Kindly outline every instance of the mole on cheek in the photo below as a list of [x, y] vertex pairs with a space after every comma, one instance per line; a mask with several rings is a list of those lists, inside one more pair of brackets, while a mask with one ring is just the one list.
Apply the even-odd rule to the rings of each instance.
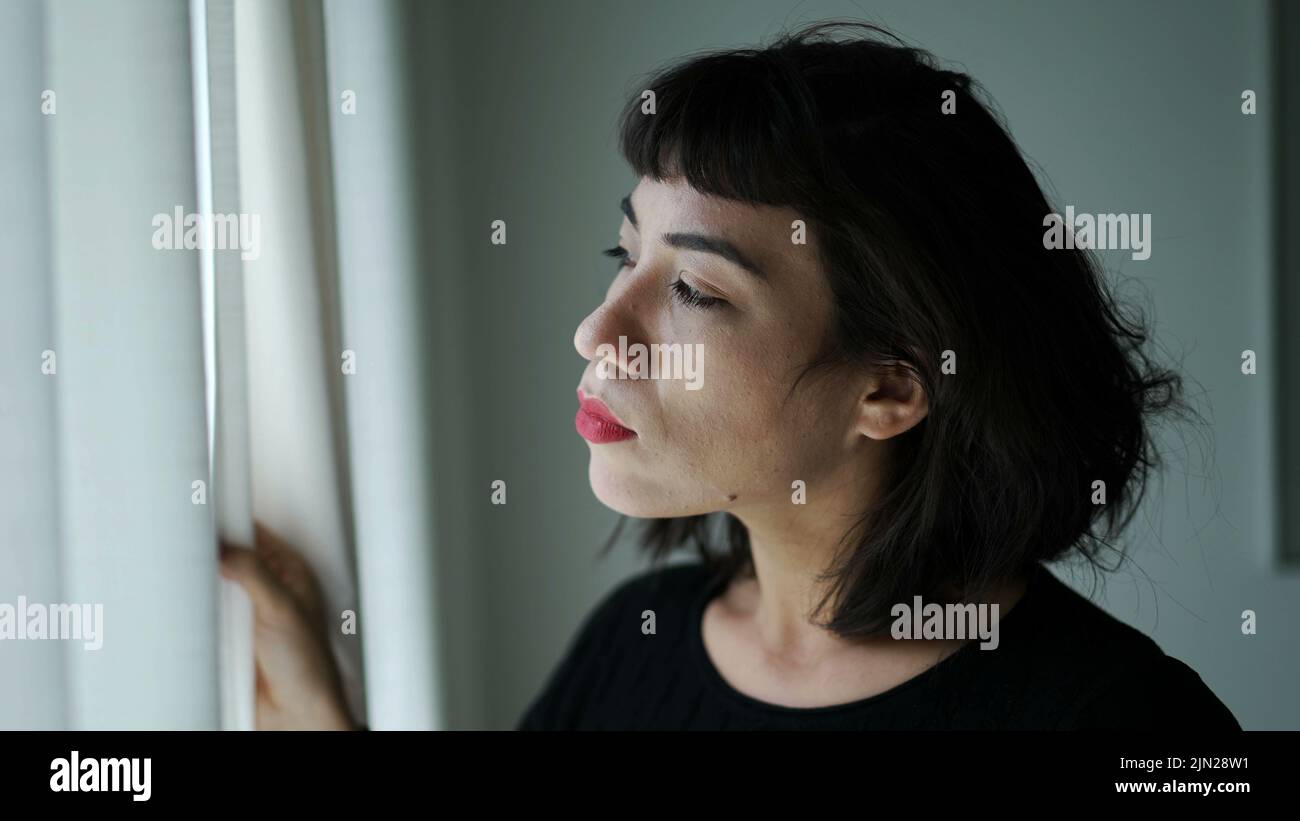
[[729, 494], [727, 498], [729, 502], [734, 501], [738, 498], [737, 495], [733, 494]]

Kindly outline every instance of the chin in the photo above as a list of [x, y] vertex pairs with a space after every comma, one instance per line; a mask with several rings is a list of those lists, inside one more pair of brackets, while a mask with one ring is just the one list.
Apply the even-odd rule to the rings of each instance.
[[593, 446], [589, 466], [589, 480], [593, 493], [602, 504], [618, 513], [635, 518], [655, 518], [680, 517], [713, 512], [721, 508], [700, 503], [698, 498], [693, 498], [680, 477], [674, 477], [667, 480], [657, 479], [637, 473], [638, 461], [611, 458], [598, 450], [601, 446]]
[[598, 449], [608, 445], [593, 446], [589, 464], [589, 480], [593, 493], [602, 504], [618, 513], [631, 517], [644, 518], [667, 515], [659, 511], [661, 501], [659, 491], [643, 480], [600, 454]]

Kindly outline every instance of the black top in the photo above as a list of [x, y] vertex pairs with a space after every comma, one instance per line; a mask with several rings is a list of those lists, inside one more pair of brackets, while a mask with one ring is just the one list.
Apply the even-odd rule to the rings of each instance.
[[[1154, 641], [1101, 609], [1038, 565], [1023, 596], [999, 621], [997, 648], [981, 651], [977, 638], [922, 673], [878, 695], [844, 704], [812, 708], [794, 708], [765, 703], [737, 691], [719, 674], [705, 651], [701, 626], [705, 605], [724, 588], [702, 564], [695, 562], [656, 568], [621, 583], [590, 612], [563, 658], [521, 720], [518, 729], [702, 729], [982, 729], [1241, 730], [1237, 720], [1191, 668], [1164, 653]], [[656, 634], [642, 634], [642, 611], [654, 610]]]

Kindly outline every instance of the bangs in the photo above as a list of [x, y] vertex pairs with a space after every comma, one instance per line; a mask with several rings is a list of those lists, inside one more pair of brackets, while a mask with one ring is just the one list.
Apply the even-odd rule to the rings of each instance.
[[656, 75], [647, 89], [654, 96], [648, 99], [643, 91], [630, 99], [620, 118], [619, 143], [621, 154], [637, 175], [660, 181], [680, 177], [701, 193], [754, 204], [805, 207], [813, 205], [807, 180], [814, 175], [820, 149], [815, 140], [818, 129], [816, 114], [803, 101], [810, 99], [801, 77], [770, 52], [739, 50], [700, 58]]

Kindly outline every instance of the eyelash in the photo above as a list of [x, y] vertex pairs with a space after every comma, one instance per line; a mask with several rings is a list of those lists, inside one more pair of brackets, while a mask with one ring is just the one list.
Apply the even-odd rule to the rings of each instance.
[[[726, 304], [725, 300], [705, 295], [685, 283], [679, 276], [669, 287], [673, 292], [673, 298], [685, 305], [705, 310], [714, 309]], [[619, 260], [619, 270], [631, 264], [629, 258], [629, 251], [621, 246], [617, 246], [602, 251], [603, 255]]]

